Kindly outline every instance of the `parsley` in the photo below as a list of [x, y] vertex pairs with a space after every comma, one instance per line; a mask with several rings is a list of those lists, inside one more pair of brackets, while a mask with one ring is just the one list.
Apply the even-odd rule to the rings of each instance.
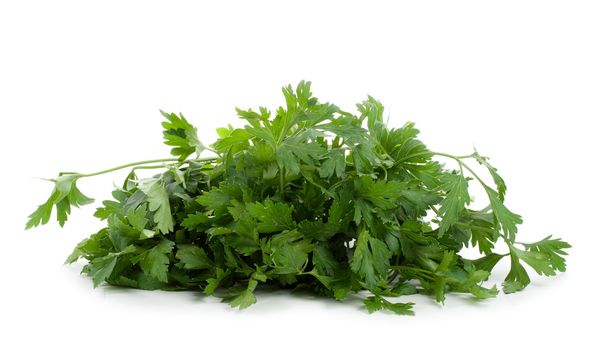
[[[360, 296], [368, 312], [383, 310], [402, 315], [412, 315], [413, 303], [387, 300], [417, 293], [432, 295], [438, 302], [444, 302], [446, 293], [465, 293], [478, 300], [497, 296], [497, 286], [483, 286], [495, 265], [508, 256], [511, 268], [502, 285], [505, 294], [520, 291], [530, 283], [529, 267], [540, 275], [551, 276], [566, 270], [565, 257], [569, 244], [551, 236], [530, 244], [516, 240], [522, 217], [505, 207], [506, 184], [488, 158], [475, 151], [471, 155], [459, 156], [430, 151], [418, 137], [419, 132], [410, 121], [399, 128], [390, 128], [384, 123], [383, 104], [371, 97], [358, 104], [355, 115], [312, 96], [309, 82], [300, 82], [295, 91], [290, 85], [282, 89], [286, 104], [271, 112], [263, 107], [236, 111], [248, 124], [241, 128], [217, 128], [219, 140], [207, 147], [197, 138], [197, 129], [181, 114], [162, 112], [165, 144], [171, 146], [172, 158], [136, 162], [93, 173], [59, 173], [49, 198], [29, 216], [26, 229], [48, 223], [54, 210], [61, 227], [67, 220], [72, 208], [93, 202], [77, 188], [78, 180], [130, 167], [123, 184], [112, 192], [113, 199], [104, 201], [94, 214], [107, 225], [78, 244], [66, 262], [71, 264], [81, 258], [88, 260], [83, 270], [97, 286], [103, 283], [145, 289], [191, 289], [218, 296], [241, 310], [255, 303], [257, 287], [268, 284], [282, 288], [307, 288], [318, 294], [341, 300], [353, 293]], [[491, 204], [482, 210], [472, 208], [468, 182], [478, 180]], [[463, 247], [475, 246], [483, 257], [470, 261], [459, 254]], [[479, 177], [469, 162], [475, 161], [490, 173], [490, 183]], [[138, 178], [139, 169], [163, 169], [150, 178]], [[455, 163], [453, 170], [436, 161], [442, 157]], [[503, 241], [508, 251], [495, 251], [497, 241]], [[199, 157], [207, 151], [215, 154], [212, 158]]]

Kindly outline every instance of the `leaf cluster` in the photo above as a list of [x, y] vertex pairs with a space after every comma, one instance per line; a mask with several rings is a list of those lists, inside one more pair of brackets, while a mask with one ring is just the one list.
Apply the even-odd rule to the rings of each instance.
[[[219, 139], [207, 148], [198, 140], [197, 131], [181, 114], [163, 112], [163, 136], [174, 158], [159, 161], [162, 172], [147, 178], [137, 176], [143, 166], [134, 167], [123, 182], [94, 214], [107, 225], [78, 244], [67, 260], [68, 264], [82, 258], [88, 262], [83, 269], [97, 287], [102, 283], [143, 289], [194, 290], [220, 297], [234, 307], [245, 308], [256, 302], [255, 292], [259, 286], [307, 290], [339, 300], [364, 293], [363, 304], [369, 312], [382, 310], [407, 315], [413, 314], [412, 303], [396, 303], [387, 299], [419, 293], [429, 295], [443, 303], [446, 293], [465, 293], [478, 300], [497, 296], [498, 287], [485, 285], [495, 265], [506, 256], [510, 259], [510, 271], [502, 284], [505, 294], [522, 290], [530, 283], [527, 266], [541, 275], [552, 276], [565, 269], [566, 242], [549, 237], [534, 243], [517, 243], [517, 229], [523, 219], [504, 205], [507, 188], [497, 169], [476, 151], [464, 157], [430, 151], [418, 137], [419, 132], [410, 121], [397, 129], [386, 125], [382, 103], [370, 96], [351, 113], [313, 97], [310, 83], [301, 81], [294, 90], [290, 85], [281, 89], [286, 103], [272, 112], [264, 107], [236, 111], [246, 126], [217, 128]], [[47, 223], [55, 207], [59, 223], [63, 226], [72, 207], [92, 202], [76, 188], [77, 179], [106, 172], [85, 175], [71, 172], [57, 177], [51, 197], [31, 215], [26, 228]], [[491, 205], [481, 210], [473, 209], [468, 182], [479, 181]], [[491, 183], [477, 176], [469, 160], [489, 171]], [[468, 259], [459, 254], [467, 247], [475, 247], [482, 258]], [[435, 160], [441, 157], [455, 163], [454, 170]], [[494, 249], [500, 239], [509, 250], [499, 253]], [[205, 149], [216, 154], [211, 158], [199, 158]]]

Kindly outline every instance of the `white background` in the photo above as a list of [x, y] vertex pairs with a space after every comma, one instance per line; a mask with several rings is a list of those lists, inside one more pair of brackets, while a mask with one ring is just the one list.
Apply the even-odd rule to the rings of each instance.
[[[581, 318], [593, 316], [594, 258], [594, 167], [596, 99], [596, 13], [593, 2], [567, 1], [386, 1], [211, 1], [209, 5], [176, 1], [1, 1], [0, 6], [0, 55], [1, 171], [0, 349], [46, 348], [76, 349], [123, 348], [324, 348], [484, 348], [563, 348], [590, 341], [588, 323]], [[243, 312], [194, 292], [151, 292], [101, 287], [93, 290], [90, 280], [78, 274], [82, 265], [61, 265], [76, 243], [100, 227], [90, 207], [76, 211], [63, 230], [55, 224], [24, 232], [25, 217], [48, 196], [52, 186], [35, 178], [54, 177], [59, 170], [89, 172], [132, 161], [168, 157], [168, 148], [162, 144], [159, 109], [183, 113], [197, 126], [205, 143], [214, 141], [214, 127], [237, 123], [233, 107], [276, 106], [283, 101], [280, 86], [310, 79], [316, 96], [350, 110], [369, 93], [385, 103], [393, 127], [412, 119], [422, 131], [421, 137], [433, 150], [466, 155], [475, 146], [497, 166], [509, 186], [508, 206], [525, 217], [518, 238], [530, 242], [551, 233], [572, 242], [567, 273], [548, 279], [531, 274], [534, 283], [523, 292], [476, 304], [451, 294], [443, 307], [422, 296], [405, 299], [416, 301], [416, 317], [401, 317], [382, 313], [366, 314], [359, 301], [341, 303], [285, 293], [257, 294], [258, 303]], [[123, 172], [80, 181], [82, 191], [100, 200], [108, 197], [114, 182], [121, 183]], [[495, 283], [505, 277], [506, 261], [496, 269]]]

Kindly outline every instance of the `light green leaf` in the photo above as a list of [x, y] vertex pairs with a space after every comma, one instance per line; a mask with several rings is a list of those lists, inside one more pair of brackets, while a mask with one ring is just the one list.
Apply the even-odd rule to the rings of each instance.
[[157, 226], [157, 227], [163, 234], [173, 231], [173, 219], [170, 208], [169, 196], [161, 179], [152, 178], [141, 183], [138, 186], [141, 191], [146, 194], [149, 205], [148, 209], [154, 213], [153, 220]]
[[370, 289], [376, 289], [379, 280], [385, 279], [391, 254], [384, 242], [376, 238], [370, 236], [368, 230], [362, 229], [359, 234], [356, 244], [354, 254], [350, 261], [350, 268], [362, 278]]
[[322, 178], [326, 178], [330, 177], [335, 173], [336, 177], [342, 178], [345, 173], [346, 163], [344, 151], [340, 149], [334, 149], [329, 152], [328, 158], [323, 161], [319, 169], [319, 173]]
[[170, 260], [170, 255], [175, 244], [171, 241], [167, 239], [162, 239], [156, 246], [130, 259], [134, 263], [140, 263], [141, 268], [145, 274], [154, 278], [162, 282], [168, 282], [168, 272]]
[[147, 204], [145, 203], [135, 209], [129, 211], [127, 215], [127, 219], [130, 225], [138, 231], [143, 232], [149, 220], [146, 218], [147, 212]]
[[213, 263], [202, 248], [192, 245], [179, 245], [178, 250], [176, 254], [176, 258], [181, 261], [176, 265], [183, 268], [192, 270], [207, 269], [213, 266]]
[[414, 303], [392, 303], [388, 301], [384, 298], [380, 296], [371, 296], [364, 300], [364, 304], [370, 314], [382, 310], [386, 310], [394, 313], [400, 315], [408, 315], [412, 316], [415, 314], [412, 310]]
[[470, 204], [470, 197], [468, 191], [468, 184], [466, 179], [462, 174], [454, 175], [445, 176], [444, 180], [446, 184], [447, 194], [441, 202], [438, 212], [442, 219], [439, 228], [439, 236], [442, 236], [451, 226], [457, 222], [466, 205]]
[[159, 111], [168, 120], [161, 123], [164, 129], [163, 136], [165, 140], [165, 144], [173, 147], [171, 151], [171, 155], [178, 156], [181, 161], [186, 159], [190, 154], [195, 153], [197, 158], [206, 147], [199, 141], [197, 134], [197, 129], [186, 120], [182, 114], [178, 115], [174, 113], [167, 113], [163, 111]]
[[84, 271], [88, 276], [92, 278], [93, 284], [95, 288], [110, 277], [116, 265], [119, 256], [132, 253], [136, 251], [135, 247], [131, 245], [119, 252], [115, 253], [110, 253], [105, 256], [99, 257], [92, 260], [90, 262], [85, 268]]
[[486, 167], [492, 177], [494, 182], [497, 187], [499, 198], [502, 201], [504, 201], [507, 188], [505, 183], [502, 177], [498, 173], [496, 168], [491, 165], [488, 161], [489, 157], [480, 156], [476, 150], [472, 155], [478, 162], [480, 164]]
[[48, 223], [54, 206], [56, 207], [57, 220], [62, 227], [65, 224], [71, 211], [71, 206], [77, 207], [92, 203], [94, 200], [82, 194], [76, 185], [76, 181], [83, 176], [80, 174], [66, 174], [58, 176], [56, 179], [49, 180], [54, 182], [55, 186], [50, 196], [46, 202], [38, 207], [34, 212], [29, 215], [25, 228], [29, 229], [39, 225]]
[[498, 193], [488, 187], [484, 187], [488, 195], [493, 213], [496, 220], [499, 224], [504, 234], [511, 242], [515, 242], [517, 230], [517, 225], [524, 223], [521, 216], [510, 211], [503, 203], [499, 197]]
[[264, 233], [269, 233], [279, 231], [292, 229], [295, 225], [292, 217], [293, 207], [284, 203], [274, 202], [268, 199], [261, 203], [257, 202], [253, 203], [248, 203], [246, 206], [248, 213], [253, 217], [259, 221], [257, 225], [257, 231]]
[[566, 249], [572, 248], [570, 244], [560, 239], [553, 239], [551, 234], [540, 241], [533, 243], [521, 243], [529, 253], [539, 253], [545, 255], [552, 270], [562, 272], [566, 271], [566, 265], [564, 256], [567, 255]]
[[531, 281], [526, 270], [521, 264], [518, 257], [516, 249], [510, 249], [510, 254], [511, 264], [510, 271], [506, 277], [503, 283], [503, 289], [506, 294], [513, 293], [523, 290]]

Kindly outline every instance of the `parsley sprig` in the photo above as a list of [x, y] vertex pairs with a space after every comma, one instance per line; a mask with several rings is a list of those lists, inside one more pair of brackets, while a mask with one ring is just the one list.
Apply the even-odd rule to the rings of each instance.
[[[429, 150], [418, 138], [418, 131], [410, 121], [399, 128], [389, 128], [384, 121], [382, 103], [369, 96], [353, 114], [312, 96], [309, 82], [301, 81], [296, 88], [284, 87], [285, 104], [272, 112], [264, 107], [236, 111], [248, 124], [241, 128], [217, 128], [219, 140], [207, 147], [197, 138], [197, 129], [180, 114], [162, 112], [165, 144], [171, 146], [172, 158], [135, 162], [93, 173], [59, 173], [50, 197], [29, 216], [26, 229], [48, 223], [54, 209], [60, 226], [65, 224], [72, 208], [94, 202], [77, 188], [78, 180], [123, 169], [130, 169], [122, 185], [112, 192], [113, 199], [104, 201], [94, 214], [107, 225], [79, 243], [66, 261], [88, 260], [83, 269], [97, 287], [102, 283], [136, 288], [173, 290], [190, 289], [220, 297], [234, 307], [245, 308], [256, 302], [255, 292], [260, 284], [282, 288], [304, 288], [342, 301], [351, 293], [359, 295], [369, 312], [382, 310], [411, 316], [413, 303], [388, 300], [417, 293], [430, 294], [440, 303], [448, 292], [469, 294], [475, 300], [497, 296], [497, 286], [484, 286], [495, 265], [508, 256], [511, 268], [502, 285], [505, 294], [520, 291], [530, 283], [527, 266], [540, 275], [552, 276], [566, 270], [565, 257], [569, 244], [550, 235], [536, 243], [517, 242], [518, 227], [523, 219], [505, 206], [506, 184], [488, 158], [475, 151], [462, 157]], [[473, 209], [468, 184], [478, 180], [490, 204], [483, 209]], [[464, 247], [476, 247], [482, 258], [468, 259], [459, 254]], [[491, 180], [480, 178], [471, 165], [472, 161], [488, 170]], [[138, 178], [139, 170], [162, 169], [160, 173], [148, 178]], [[508, 251], [496, 252], [496, 242], [503, 241]], [[439, 159], [454, 161], [455, 169], [447, 168]], [[215, 154], [212, 158], [200, 157], [205, 151]]]

